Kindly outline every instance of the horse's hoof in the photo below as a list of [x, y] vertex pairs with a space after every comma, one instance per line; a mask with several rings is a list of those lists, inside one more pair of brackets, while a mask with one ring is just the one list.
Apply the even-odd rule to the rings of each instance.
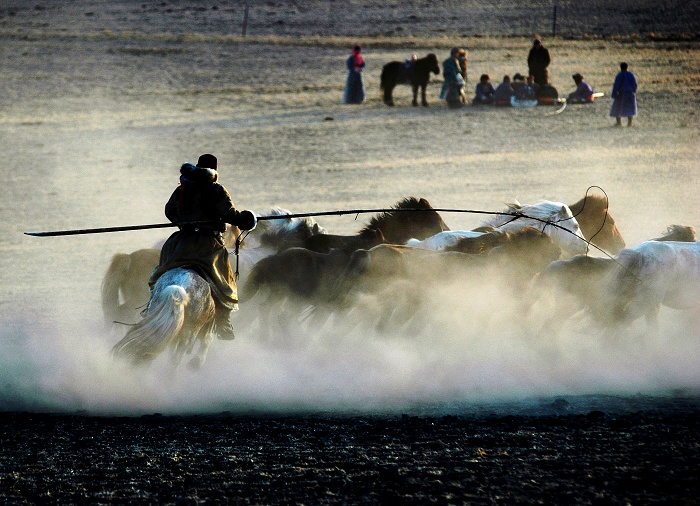
[[395, 105], [393, 101], [391, 102], [386, 102], [386, 105], [392, 107]]
[[429, 104], [426, 102], [425, 102], [421, 104], [423, 105], [421, 106], [425, 107], [429, 107]]
[[[416, 102], [412, 102], [412, 105], [415, 107], [419, 106], [418, 105], [418, 103]], [[424, 103], [423, 105], [425, 105]]]
[[193, 357], [188, 363], [187, 368], [191, 371], [198, 371], [201, 369], [202, 365], [202, 361], [201, 361], [200, 357]]

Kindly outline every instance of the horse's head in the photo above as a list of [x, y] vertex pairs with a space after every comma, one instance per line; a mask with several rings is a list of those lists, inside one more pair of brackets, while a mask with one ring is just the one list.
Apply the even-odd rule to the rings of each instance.
[[[388, 242], [396, 244], [404, 244], [409, 239], [414, 238], [422, 240], [449, 229], [440, 216], [432, 207], [426, 199], [410, 197], [398, 202], [394, 209], [406, 211], [385, 213], [382, 217], [383, 224], [378, 226], [383, 232]], [[416, 212], [408, 211], [415, 208]]]
[[556, 237], [562, 249], [566, 251], [569, 256], [585, 253], [588, 247], [585, 238], [582, 233], [578, 221], [574, 217], [569, 207], [563, 204], [553, 203], [561, 206], [556, 214], [551, 217], [551, 221], [557, 226], [546, 227], [546, 231], [554, 237]]
[[675, 225], [670, 225], [667, 229], [666, 233], [662, 236], [651, 240], [658, 241], [666, 241], [689, 242], [696, 242], [696, 232], [693, 226]]
[[625, 247], [625, 242], [620, 232], [616, 226], [614, 218], [609, 214], [607, 198], [595, 195], [588, 195], [569, 207], [580, 226], [583, 236], [593, 244], [615, 255]]
[[302, 246], [307, 239], [315, 235], [325, 234], [326, 230], [321, 227], [312, 217], [300, 217], [290, 218], [291, 212], [285, 209], [275, 207], [270, 210], [270, 216], [279, 216], [279, 219], [267, 220], [263, 221], [265, 227], [256, 227], [261, 229], [250, 237], [256, 238], [257, 243], [252, 247], [257, 247], [261, 246], [275, 249], [279, 251], [293, 247]]
[[426, 58], [428, 62], [430, 71], [437, 75], [441, 72], [440, 71], [439, 65], [437, 57], [434, 53], [429, 53], [426, 57]]

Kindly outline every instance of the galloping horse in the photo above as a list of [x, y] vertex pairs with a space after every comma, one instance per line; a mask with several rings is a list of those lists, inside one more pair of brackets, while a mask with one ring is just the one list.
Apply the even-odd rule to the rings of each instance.
[[[554, 317], [542, 316], [545, 320], [544, 333], [551, 332], [566, 321], [561, 315], [572, 315], [585, 310], [594, 318], [602, 318], [603, 322], [614, 321], [608, 307], [599, 303], [606, 286], [613, 286], [613, 272], [618, 268], [621, 272], [615, 276], [631, 281], [635, 279], [635, 274], [624, 266], [625, 258], [630, 254], [622, 252], [619, 261], [613, 258], [602, 258], [580, 255], [552, 262], [533, 281], [527, 299], [531, 308], [536, 304], [542, 307]], [[670, 225], [665, 235], [651, 240], [656, 241], [694, 242], [695, 238], [693, 226]], [[652, 325], [655, 318], [653, 312], [649, 314]], [[619, 286], [615, 290], [620, 291]]]
[[697, 239], [694, 227], [681, 225], [670, 225], [666, 230], [665, 234], [652, 240], [657, 241], [667, 241], [690, 242], [695, 242]]
[[322, 253], [299, 247], [295, 247], [264, 258], [254, 265], [246, 281], [240, 285], [240, 300], [248, 302], [257, 295], [256, 302], [250, 313], [246, 307], [246, 313], [253, 314], [252, 320], [256, 319], [252, 310], [256, 310], [260, 324], [259, 334], [263, 337], [270, 337], [273, 322], [277, 321], [283, 328], [311, 305], [312, 311], [308, 313], [318, 322], [329, 314], [328, 308], [335, 305], [341, 305], [347, 292], [343, 287], [342, 280], [352, 251], [341, 249], [334, 249], [328, 253]]
[[[569, 255], [586, 252], [587, 245], [577, 221], [573, 216], [568, 206], [558, 202], [542, 201], [534, 205], [509, 204], [504, 213], [510, 213], [521, 216], [496, 215], [484, 221], [479, 228], [471, 231], [447, 231], [439, 233], [422, 241], [416, 240], [408, 240], [405, 244], [417, 248], [437, 250], [442, 250], [456, 245], [459, 240], [467, 238], [476, 239], [490, 231], [497, 230], [505, 232], [520, 229], [527, 226], [534, 227], [547, 232], [558, 245]], [[550, 226], [547, 222], [556, 224], [558, 226]]]
[[143, 320], [131, 327], [125, 336], [113, 347], [112, 352], [114, 356], [128, 360], [133, 365], [146, 365], [151, 363], [157, 356], [168, 348], [172, 348], [172, 364], [178, 366], [184, 355], [192, 353], [195, 343], [199, 340], [199, 346], [196, 356], [189, 361], [188, 367], [193, 370], [199, 369], [204, 363], [208, 349], [213, 339], [214, 315], [215, 308], [211, 290], [207, 281], [194, 271], [184, 268], [176, 268], [165, 273], [159, 278], [154, 287], [153, 295], [149, 303]]
[[[118, 253], [114, 255], [103, 279], [101, 289], [103, 313], [106, 325], [111, 326], [116, 322], [131, 324], [140, 320], [140, 311], [148, 303], [150, 296], [148, 281], [153, 270], [158, 265], [160, 257], [160, 248], [147, 248], [128, 253]], [[245, 236], [239, 255], [240, 271], [246, 274], [254, 263], [267, 256], [290, 247], [302, 245], [304, 240], [314, 234], [326, 233], [312, 218], [285, 218], [259, 222], [255, 230]], [[233, 248], [236, 236], [241, 232], [235, 227], [228, 227], [225, 236], [225, 243], [228, 248]], [[269, 214], [282, 216], [292, 214], [290, 211], [273, 206]], [[232, 256], [231, 263], [236, 262], [236, 258]], [[233, 265], [235, 271], [238, 265]]]
[[[423, 198], [409, 197], [399, 201], [393, 208], [399, 212], [388, 211], [372, 217], [369, 223], [355, 235], [349, 236], [322, 234], [311, 236], [304, 243], [304, 247], [314, 251], [326, 253], [335, 248], [341, 248], [351, 251], [359, 249], [368, 249], [381, 243], [402, 244], [411, 238], [423, 239], [441, 231], [449, 230], [439, 214], [433, 210], [429, 202]], [[417, 209], [417, 212], [405, 211], [409, 209]]]
[[[560, 256], [561, 251], [548, 234], [532, 227], [506, 232], [492, 232], [493, 236], [498, 238], [498, 244], [478, 254], [455, 251], [436, 251], [397, 245], [383, 244], [369, 250], [359, 250], [353, 253], [344, 278], [360, 295], [360, 302], [368, 296], [372, 302], [364, 310], [379, 330], [401, 327], [411, 321], [414, 328], [421, 326], [421, 317], [416, 317], [422, 308], [435, 302], [433, 294], [453, 286], [456, 293], [461, 293], [462, 289], [477, 291], [484, 297], [481, 291], [485, 286], [502, 286], [504, 290], [498, 293], [517, 292], [523, 289], [535, 274]], [[355, 318], [365, 318], [362, 314], [357, 314]]]
[[612, 254], [616, 254], [625, 247], [625, 242], [620, 232], [616, 226], [615, 221], [608, 211], [608, 205], [607, 198], [596, 195], [587, 195], [569, 207], [573, 215], [579, 224], [583, 236], [593, 244]]
[[700, 309], [700, 242], [647, 241], [633, 248], [623, 250], [617, 257], [617, 264], [622, 267], [614, 270], [608, 279], [594, 309], [594, 315], [607, 326], [624, 326], [643, 316], [646, 316], [647, 323], [655, 327], [658, 325], [658, 313], [661, 305], [676, 309]]
[[435, 54], [431, 53], [425, 57], [416, 60], [411, 67], [407, 67], [405, 63], [400, 61], [393, 61], [384, 65], [381, 73], [380, 82], [380, 87], [383, 92], [383, 100], [386, 105], [391, 106], [395, 105], [393, 99], [392, 93], [397, 84], [411, 84], [413, 92], [413, 97], [412, 106], [418, 106], [417, 96], [419, 87], [421, 90], [422, 105], [427, 107], [426, 88], [430, 78], [430, 73], [439, 74], [440, 70], [437, 58]]

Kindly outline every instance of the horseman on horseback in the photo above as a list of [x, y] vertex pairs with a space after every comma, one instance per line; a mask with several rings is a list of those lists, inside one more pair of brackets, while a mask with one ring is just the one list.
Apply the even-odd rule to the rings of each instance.
[[234, 207], [229, 193], [218, 181], [218, 160], [213, 154], [205, 154], [199, 157], [197, 165], [186, 163], [181, 166], [180, 184], [174, 191], [165, 207], [165, 215], [172, 223], [193, 222], [203, 222], [195, 225], [190, 224], [181, 226], [179, 230], [170, 236], [161, 249], [160, 263], [153, 272], [149, 281], [151, 291], [159, 278], [167, 271], [180, 267], [192, 269], [202, 276], [210, 285], [215, 304], [215, 321], [216, 331], [220, 339], [229, 340], [235, 338], [230, 320], [231, 312], [238, 309], [238, 300], [236, 284], [223, 238], [227, 223], [237, 226], [242, 230], [254, 229], [258, 220], [251, 211], [237, 211]]

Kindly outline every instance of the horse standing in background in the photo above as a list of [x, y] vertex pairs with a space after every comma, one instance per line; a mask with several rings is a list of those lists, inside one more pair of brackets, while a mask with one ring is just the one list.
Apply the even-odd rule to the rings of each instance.
[[421, 104], [426, 107], [429, 105], [426, 97], [426, 88], [429, 81], [431, 72], [436, 75], [440, 73], [438, 59], [434, 53], [429, 53], [426, 57], [417, 59], [410, 67], [405, 62], [397, 61], [393, 61], [388, 63], [383, 66], [380, 79], [380, 88], [383, 93], [383, 102], [389, 106], [395, 106], [392, 94], [395, 87], [399, 84], [407, 84], [412, 86], [413, 96], [412, 106], [418, 106], [417, 96], [419, 87], [421, 91]]

